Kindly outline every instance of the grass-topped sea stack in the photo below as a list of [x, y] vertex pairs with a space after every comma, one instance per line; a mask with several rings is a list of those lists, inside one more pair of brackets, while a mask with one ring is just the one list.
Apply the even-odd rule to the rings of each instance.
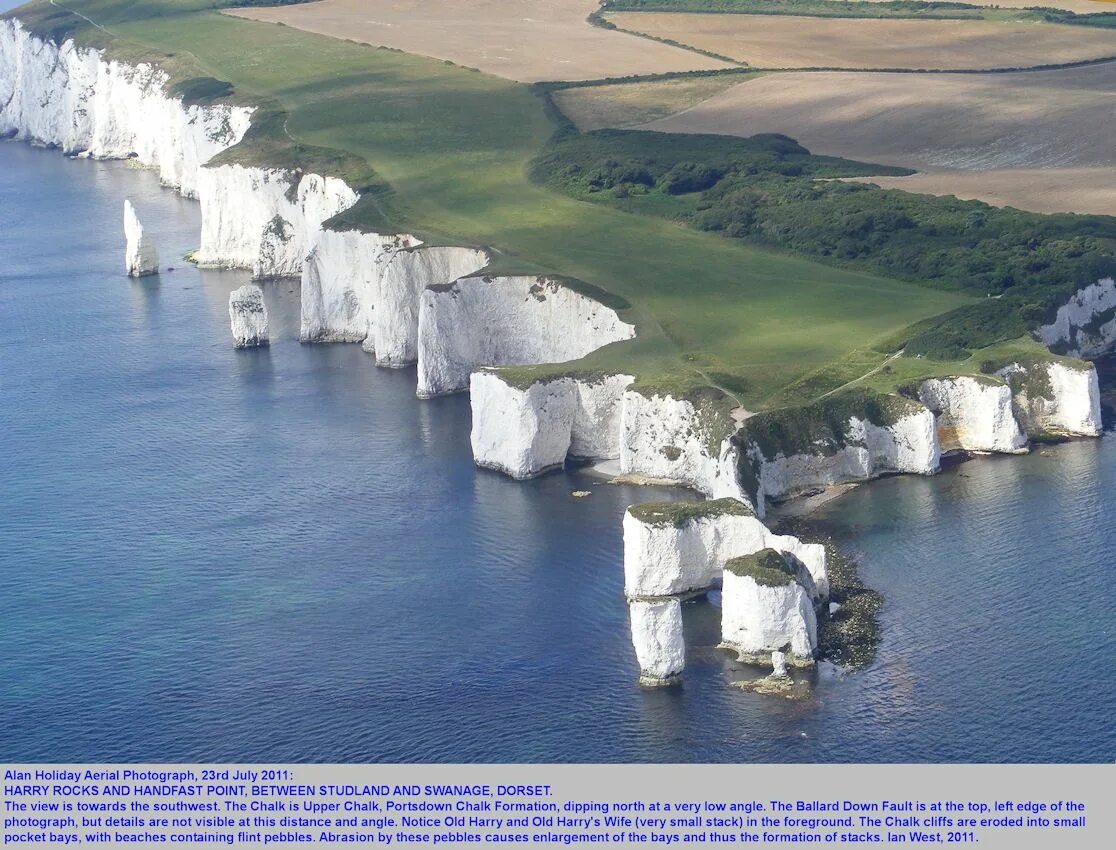
[[809, 588], [810, 576], [778, 551], [768, 548], [751, 554], [732, 558], [724, 566], [722, 590], [722, 645], [737, 652], [740, 660], [755, 663], [771, 663], [771, 653], [778, 651], [786, 653], [787, 664], [803, 666], [813, 665], [817, 641], [817, 622]]

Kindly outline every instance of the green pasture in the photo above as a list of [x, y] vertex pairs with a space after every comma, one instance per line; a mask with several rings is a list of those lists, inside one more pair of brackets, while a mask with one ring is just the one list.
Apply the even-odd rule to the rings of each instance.
[[[602, 350], [580, 365], [636, 372], [644, 379], [727, 386], [748, 409], [811, 399], [812, 385], [805, 379], [832, 364], [854, 362], [867, 372], [885, 360], [872, 346], [912, 323], [971, 302], [965, 296], [750, 246], [671, 221], [584, 202], [531, 183], [527, 167], [556, 129], [544, 101], [527, 87], [438, 61], [224, 16], [198, 0], [126, 3], [119, 0], [71, 0], [65, 5], [98, 23], [103, 30], [38, 0], [15, 13], [42, 34], [71, 35], [126, 57], [159, 57], [180, 81], [210, 77], [234, 86], [233, 98], [266, 104], [268, 120], [248, 144], [225, 155], [279, 166], [318, 161], [376, 191], [346, 219], [363, 227], [405, 229], [435, 243], [489, 246], [494, 252], [496, 272], [550, 272], [577, 278], [630, 301], [626, 316], [638, 325], [639, 339]], [[221, 85], [193, 83], [190, 91], [222, 92]]]

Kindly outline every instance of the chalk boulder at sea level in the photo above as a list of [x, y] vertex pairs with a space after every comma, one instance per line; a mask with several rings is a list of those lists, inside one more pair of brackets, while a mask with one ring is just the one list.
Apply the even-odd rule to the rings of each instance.
[[125, 272], [132, 277], [139, 277], [156, 274], [159, 268], [158, 254], [150, 237], [145, 231], [130, 200], [124, 200], [124, 230], [126, 243], [125, 254]]
[[229, 303], [229, 313], [235, 348], [247, 348], [269, 345], [268, 316], [264, 303], [262, 289], [256, 285], [249, 284], [241, 287], [230, 294]]

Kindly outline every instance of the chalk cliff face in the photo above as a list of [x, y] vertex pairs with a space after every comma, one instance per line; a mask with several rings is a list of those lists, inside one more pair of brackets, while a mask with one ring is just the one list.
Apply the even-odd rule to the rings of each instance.
[[806, 443], [789, 445], [775, 444], [749, 435], [747, 427], [739, 441], [745, 454], [742, 465], [746, 464], [756, 490], [756, 506], [762, 513], [767, 499], [784, 499], [804, 490], [839, 483], [863, 481], [891, 473], [931, 474], [937, 471], [940, 459], [933, 414], [925, 407], [913, 401], [895, 398], [890, 401], [896, 408], [894, 415], [886, 421], [874, 422], [859, 416], [849, 416], [836, 431], [820, 434]]
[[201, 242], [196, 258], [200, 265], [251, 269], [255, 278], [301, 276], [304, 258], [317, 239], [323, 222], [356, 203], [358, 196], [345, 182], [337, 178], [284, 170], [227, 165], [201, 169], [198, 178], [198, 198], [202, 206], [202, 225]]
[[497, 371], [473, 372], [470, 387], [473, 416], [472, 439], [474, 457], [479, 466], [503, 471], [516, 478], [531, 477], [562, 465], [566, 457], [595, 460], [619, 460], [620, 473], [677, 482], [713, 498], [729, 497], [749, 501], [736, 479], [735, 448], [728, 439], [717, 439], [718, 430], [727, 430], [710, 409], [692, 401], [631, 390], [632, 375], [561, 376], [544, 378], [525, 386], [513, 385]]
[[634, 600], [629, 603], [632, 637], [641, 673], [640, 683], [651, 687], [675, 684], [680, 681], [679, 676], [685, 665], [685, 645], [680, 601], [676, 598], [661, 600]]
[[623, 399], [620, 446], [620, 468], [623, 473], [672, 480], [693, 488], [713, 498], [729, 497], [750, 503], [750, 498], [739, 485], [736, 473], [736, 448], [726, 436], [721, 439], [719, 430], [732, 431], [717, 422], [717, 414], [708, 406], [684, 398], [627, 390]]
[[133, 66], [103, 59], [98, 51], [76, 47], [71, 40], [59, 46], [30, 35], [17, 20], [0, 21], [0, 134], [61, 148], [67, 154], [109, 159], [135, 158], [139, 163], [158, 170], [162, 182], [189, 196], [196, 196], [198, 171], [211, 157], [238, 142], [249, 127], [251, 109], [241, 107], [188, 105], [166, 93], [167, 74], [146, 63]]
[[470, 373], [481, 367], [557, 363], [576, 360], [605, 345], [634, 337], [634, 327], [620, 320], [615, 311], [555, 279], [529, 276], [496, 278], [487, 276], [462, 278], [446, 286], [429, 287], [423, 292], [420, 305], [418, 339], [418, 396], [431, 397], [468, 389]]
[[[490, 261], [487, 252], [461, 247], [424, 247], [408, 249], [392, 251], [385, 259], [375, 295], [375, 311], [365, 348], [375, 353], [378, 366], [401, 367], [415, 363], [419, 358], [419, 319], [425, 291], [429, 288], [445, 285], [482, 269]], [[475, 332], [475, 328], [466, 328], [465, 333]], [[427, 350], [439, 348], [435, 342]]]
[[138, 277], [155, 274], [159, 271], [159, 261], [156, 249], [149, 235], [145, 231], [130, 200], [125, 200], [123, 221], [126, 245], [125, 250], [125, 271], [129, 276]]
[[809, 594], [820, 600], [828, 595], [824, 546], [804, 543], [796, 538], [772, 534], [744, 503], [729, 498], [703, 503], [696, 513], [680, 503], [644, 504], [630, 507], [624, 518], [624, 551], [625, 593], [630, 598], [660, 597], [706, 589], [719, 583], [726, 561], [772, 547], [801, 565], [810, 579]]
[[943, 452], [958, 450], [1013, 453], [1026, 451], [1027, 440], [1015, 419], [1012, 408], [1012, 395], [1010, 386], [998, 380], [963, 376], [926, 380], [920, 384], [918, 394], [921, 401], [936, 415], [938, 442]]
[[471, 440], [475, 462], [482, 467], [498, 470], [518, 479], [529, 478], [564, 465], [567, 458], [611, 459], [618, 456], [620, 404], [624, 389], [632, 380], [631, 376], [617, 375], [602, 377], [558, 377], [536, 381], [522, 388], [509, 383], [497, 372], [481, 370], [472, 374], [470, 384], [472, 415]]
[[382, 236], [378, 234], [325, 229], [318, 232], [303, 265], [301, 284], [301, 313], [300, 340], [304, 342], [363, 342], [367, 336], [374, 308], [373, 298], [383, 260], [404, 237]]
[[305, 342], [363, 342], [365, 351], [375, 354], [378, 366], [403, 367], [417, 360], [419, 304], [422, 292], [429, 286], [445, 284], [483, 268], [489, 262], [486, 251], [453, 247], [421, 247], [421, 240], [407, 234], [379, 234], [325, 229], [318, 232], [304, 265], [302, 276], [302, 320], [300, 338]]
[[1081, 289], [1065, 304], [1058, 309], [1054, 321], [1038, 329], [1038, 334], [1044, 344], [1054, 352], [1071, 356], [1093, 358], [1112, 351], [1116, 345], [1116, 281], [1109, 276]]
[[269, 345], [268, 316], [264, 302], [262, 289], [258, 286], [250, 284], [241, 287], [230, 293], [229, 304], [229, 311], [234, 348], [246, 348]]
[[998, 371], [997, 375], [1007, 382], [1012, 391], [1012, 408], [1016, 419], [1030, 439], [1054, 436], [1098, 436], [1102, 430], [1098, 376], [1094, 365], [1081, 361], [1050, 361], [1028, 364], [1012, 363]]
[[807, 590], [796, 577], [794, 568], [776, 551], [769, 549], [748, 556], [732, 559], [725, 566], [722, 584], [722, 645], [736, 651], [743, 662], [767, 663], [775, 650], [787, 653], [786, 662], [802, 665], [812, 664], [817, 644], [817, 624], [813, 603]]

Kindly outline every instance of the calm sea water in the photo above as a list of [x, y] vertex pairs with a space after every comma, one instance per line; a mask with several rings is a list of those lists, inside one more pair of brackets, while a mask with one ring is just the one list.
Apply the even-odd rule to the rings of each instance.
[[788, 704], [725, 687], [740, 672], [716, 649], [716, 615], [705, 603], [686, 606], [690, 664], [683, 689], [649, 693], [639, 690], [622, 596], [620, 519], [626, 504], [664, 495], [565, 473], [522, 484], [473, 468], [466, 397], [416, 401], [413, 370], [378, 370], [358, 346], [297, 344], [297, 282], [266, 284], [274, 343], [269, 350], [237, 352], [230, 347], [226, 297], [245, 275], [198, 271], [182, 261], [174, 272], [136, 282], [122, 276], [121, 200], [133, 199], [167, 263], [197, 245], [198, 207], [157, 186], [156, 176], [120, 164], [68, 161], [56, 153], [7, 142], [0, 154], [0, 761], [1109, 761], [1116, 755], [1112, 556], [1116, 507], [1116, 438], [1070, 444], [1022, 458], [979, 460], [932, 479], [893, 479], [865, 487], [829, 507], [821, 517], [862, 562], [864, 578], [887, 596], [877, 663], [854, 676], [823, 668], [810, 701]]

